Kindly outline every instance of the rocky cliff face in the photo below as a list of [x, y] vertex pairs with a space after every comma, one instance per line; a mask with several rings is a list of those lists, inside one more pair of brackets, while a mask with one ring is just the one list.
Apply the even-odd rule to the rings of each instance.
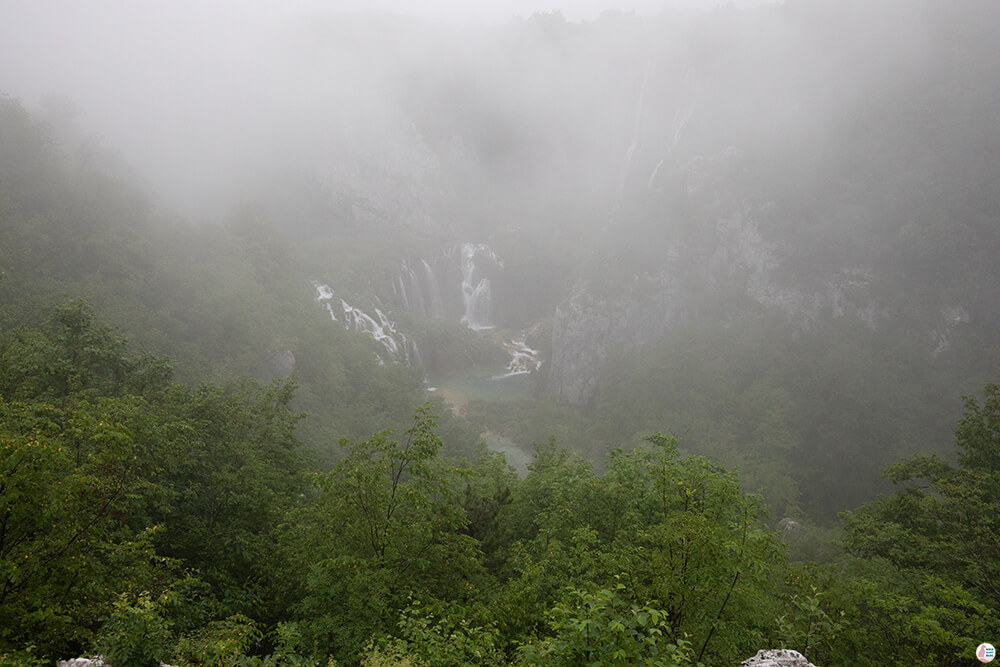
[[[790, 201], [769, 199], [770, 189], [777, 186], [755, 172], [755, 162], [735, 147], [711, 156], [698, 156], [670, 170], [657, 163], [655, 192], [631, 192], [616, 228], [609, 230], [608, 250], [601, 261], [615, 282], [581, 281], [555, 311], [549, 384], [561, 401], [584, 405], [596, 397], [600, 372], [612, 349], [633, 347], [658, 339], [680, 324], [695, 322], [726, 326], [744, 313], [763, 310], [804, 331], [815, 331], [839, 318], [854, 317], [872, 329], [890, 325], [922, 334], [929, 358], [948, 351], [957, 332], [979, 313], [989, 314], [991, 300], [974, 297], [984, 291], [974, 282], [970, 291], [920, 285], [927, 276], [904, 274], [893, 255], [896, 240], [889, 232], [870, 233], [870, 240], [842, 240], [872, 214], [842, 202], [843, 210], [807, 213], [822, 219], [806, 220]], [[957, 282], [955, 275], [968, 270], [956, 262], [936, 274]], [[615, 239], [642, 238], [623, 250]]]
[[[445, 79], [414, 73], [412, 92], [378, 114], [365, 113], [323, 142], [310, 139], [310, 155], [327, 217], [352, 229], [388, 230], [424, 241], [497, 240], [512, 274], [535, 262], [517, 284], [522, 293], [545, 281], [524, 321], [506, 315], [519, 310], [506, 306], [490, 315], [491, 279], [480, 261], [474, 273], [459, 252], [445, 258], [415, 252], [404, 260], [393, 285], [394, 305], [431, 320], [459, 319], [471, 328], [521, 328], [553, 313], [549, 384], [563, 401], [585, 404], [595, 398], [600, 371], [612, 350], [655, 341], [683, 322], [704, 322], [707, 308], [722, 326], [738, 318], [740, 308], [769, 311], [806, 331], [820, 329], [836, 318], [855, 317], [874, 329], [891, 322], [924, 337], [929, 355], [943, 354], [971, 323], [1000, 320], [993, 294], [970, 295], [970, 275], [981, 285], [997, 284], [990, 174], [1000, 152], [982, 151], [975, 123], [946, 122], [950, 118], [994, 113], [995, 103], [972, 109], [967, 95], [940, 94], [942, 81], [953, 81], [952, 71], [909, 72], [906, 90], [886, 85], [881, 75], [901, 76], [893, 49], [876, 40], [832, 57], [830, 49], [805, 50], [799, 36], [839, 30], [814, 16], [776, 9], [753, 15], [720, 14], [725, 30], [688, 36], [670, 21], [645, 25], [608, 18], [596, 25], [608, 42], [568, 39], [575, 29], [562, 25], [564, 58], [545, 63], [504, 57], [491, 78], [483, 75], [481, 58], [469, 58]], [[518, 258], [517, 250], [541, 239], [557, 253], [575, 244], [566, 268], [587, 259], [608, 211], [615, 210], [606, 243], [632, 244], [625, 253], [613, 248], [568, 280], [531, 251]], [[967, 72], [972, 89], [994, 88], [987, 72], [973, 59], [954, 71]], [[608, 44], [623, 57], [606, 70]], [[529, 37], [550, 45], [543, 30]], [[569, 87], [555, 96], [554, 81]], [[502, 280], [492, 283], [501, 302]], [[506, 304], [522, 295], [508, 290]]]
[[[784, 247], [763, 237], [759, 220], [771, 214], [776, 203], [757, 201], [744, 185], [746, 156], [736, 148], [730, 148], [711, 158], [697, 158], [678, 170], [677, 182], [667, 187], [681, 193], [671, 204], [654, 200], [643, 226], [664, 232], [647, 242], [661, 251], [641, 250], [656, 261], [635, 268], [635, 274], [598, 294], [593, 286], [578, 285], [571, 296], [556, 308], [553, 331], [550, 384], [561, 401], [577, 404], [589, 403], [597, 394], [599, 373], [612, 349], [634, 347], [659, 339], [672, 328], [712, 311], [724, 320], [739, 316], [726, 302], [738, 294], [744, 307], [756, 304], [804, 328], [813, 328], [825, 317], [857, 316], [873, 328], [882, 314], [879, 305], [868, 295], [872, 272], [863, 266], [845, 267], [814, 280], [811, 285], [797, 284], [785, 268]], [[683, 228], [670, 221], [679, 217], [677, 209], [684, 211]], [[628, 255], [615, 261], [628, 262]]]
[[576, 404], [588, 403], [597, 392], [597, 379], [610, 351], [617, 346], [631, 347], [652, 341], [683, 319], [683, 298], [671, 283], [669, 275], [663, 275], [646, 279], [621, 298], [600, 297], [580, 286], [565, 304], [557, 307], [553, 325], [551, 369], [550, 382], [560, 400]]

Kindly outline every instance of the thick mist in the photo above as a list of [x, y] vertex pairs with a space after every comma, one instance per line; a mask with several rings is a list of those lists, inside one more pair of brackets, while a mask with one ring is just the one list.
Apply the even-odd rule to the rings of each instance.
[[[995, 181], [1000, 90], [993, 76], [1000, 54], [988, 35], [999, 15], [990, 2], [788, 0], [782, 3], [578, 3], [570, 7], [514, 5], [319, 3], [7, 3], [0, 26], [0, 89], [45, 123], [64, 156], [142, 189], [155, 210], [219, 237], [177, 240], [185, 262], [148, 255], [229, 285], [206, 310], [250, 312], [242, 301], [320, 297], [330, 318], [350, 313], [361, 330], [404, 353], [366, 358], [409, 366], [414, 382], [439, 383], [448, 403], [481, 434], [501, 435], [524, 449], [556, 432], [598, 460], [610, 446], [636, 446], [649, 431], [674, 430], [684, 446], [746, 470], [748, 487], [767, 487], [773, 508], [830, 515], [879, 489], [878, 469], [908, 451], [933, 451], [947, 436], [961, 396], [989, 379], [990, 367], [976, 362], [993, 347], [991, 331], [1000, 318], [991, 284], [996, 271]], [[517, 390], [470, 400], [457, 376], [504, 363], [510, 352], [530, 352], [532, 371]], [[300, 354], [295, 333], [267, 323], [232, 370]], [[62, 273], [114, 303], [114, 278], [88, 279], [115, 254], [101, 250]], [[146, 289], [151, 304], [184, 310], [185, 279], [165, 270], [178, 291]], [[233, 337], [231, 323], [204, 329], [219, 342]], [[191, 316], [184, 313], [169, 323], [182, 333]], [[105, 208], [88, 203], [96, 226]]]
[[[630, 114], [651, 44], [613, 43], [631, 36], [611, 34], [611, 43], [563, 46], [511, 36], [512, 25], [540, 12], [560, 10], [569, 21], [595, 22], [610, 5], [575, 3], [569, 8], [522, 3], [471, 10], [467, 3], [422, 3], [418, 6], [311, 2], [290, 3], [116, 3], [6, 2], [0, 36], [0, 90], [35, 107], [44, 95], [63, 95], [78, 106], [77, 126], [119, 152], [165, 201], [191, 217], [219, 217], [245, 198], [256, 198], [289, 170], [353, 169], [358, 160], [329, 158], [350, 150], [392, 171], [395, 155], [407, 142], [446, 141], [454, 134], [475, 142], [473, 159], [517, 162], [499, 168], [566, 182], [545, 160], [556, 151], [581, 169], [599, 172], [576, 176], [604, 181], [606, 174], [593, 164], [620, 161], [626, 148], [621, 119]], [[658, 15], [661, 5], [649, 2], [622, 6], [648, 17]], [[408, 136], [414, 123], [430, 138]], [[432, 153], [448, 152], [436, 144]]]
[[995, 0], [676, 0], [539, 2], [0, 0], [0, 664], [38, 667], [77, 655], [100, 655], [112, 665], [406, 665], [748, 664], [774, 646], [800, 650], [809, 665], [958, 665], [989, 655], [1000, 609], [1000, 348], [1000, 4]]

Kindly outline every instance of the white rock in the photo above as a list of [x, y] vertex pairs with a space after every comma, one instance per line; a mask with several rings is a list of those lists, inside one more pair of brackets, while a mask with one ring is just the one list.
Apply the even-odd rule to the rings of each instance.
[[816, 667], [797, 651], [785, 649], [777, 649], [775, 650], [760, 650], [756, 655], [742, 662], [740, 667]]

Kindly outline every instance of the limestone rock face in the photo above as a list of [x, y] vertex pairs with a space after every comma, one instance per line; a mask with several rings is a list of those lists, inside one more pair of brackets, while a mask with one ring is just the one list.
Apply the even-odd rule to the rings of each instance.
[[[623, 235], [647, 233], [648, 249], [626, 251], [624, 261], [610, 249], [605, 261], [620, 270], [613, 283], [575, 287], [573, 294], [555, 310], [549, 384], [562, 402], [587, 405], [599, 394], [598, 378], [611, 350], [631, 348], [661, 338], [678, 325], [714, 316], [724, 326], [735, 313], [736, 294], [746, 294], [745, 305], [756, 302], [772, 313], [803, 329], [812, 331], [828, 320], [855, 315], [873, 329], [887, 314], [871, 293], [876, 273], [869, 267], [852, 263], [813, 271], [807, 283], [796, 274], [794, 254], [785, 243], [767, 236], [768, 220], [783, 214], [777, 204], [764, 198], [752, 183], [752, 168], [740, 149], [730, 148], [716, 155], [692, 159], [682, 170], [684, 215], [665, 203], [663, 209], [632, 216], [647, 216], [641, 232], [623, 230]], [[951, 321], [962, 321], [961, 314], [952, 314]], [[633, 259], [639, 265], [622, 268]]]
[[598, 389], [598, 377], [612, 349], [616, 347], [633, 347], [651, 342], [682, 321], [684, 316], [677, 288], [667, 275], [652, 278], [636, 278], [628, 294], [616, 299], [595, 295], [584, 288], [577, 288], [568, 302], [556, 309], [552, 336], [551, 379], [555, 393], [562, 401], [573, 404], [586, 404], [596, 396]]
[[296, 359], [293, 352], [288, 349], [274, 351], [270, 356], [269, 361], [270, 371], [279, 378], [287, 378], [294, 372], [296, 364]]
[[574, 404], [585, 403], [595, 395], [598, 374], [606, 359], [611, 322], [605, 302], [588, 298], [585, 292], [579, 291], [565, 307], [557, 308], [554, 321], [551, 365], [555, 391], [560, 400]]
[[761, 650], [754, 656], [742, 662], [739, 667], [816, 667], [797, 651], [785, 649], [777, 649], [773, 650]]

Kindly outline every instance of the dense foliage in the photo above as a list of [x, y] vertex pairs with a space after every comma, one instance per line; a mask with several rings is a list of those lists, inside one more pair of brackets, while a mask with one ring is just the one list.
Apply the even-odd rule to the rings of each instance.
[[294, 435], [293, 383], [249, 381], [188, 387], [172, 382], [166, 359], [130, 353], [125, 340], [78, 301], [59, 306], [41, 327], [5, 333], [0, 361], [0, 652], [22, 663], [99, 650], [114, 664], [141, 665], [163, 659], [182, 665], [321, 664], [331, 657], [343, 664], [730, 664], [766, 645], [788, 644], [824, 664], [878, 664], [885, 653], [903, 650], [914, 665], [966, 664], [971, 647], [996, 629], [1000, 601], [996, 594], [996, 444], [1000, 430], [1000, 386], [987, 385], [982, 402], [970, 396], [957, 431], [959, 466], [923, 455], [887, 469], [894, 483], [925, 480], [845, 517], [846, 554], [839, 565], [787, 564], [783, 543], [764, 525], [761, 499], [741, 493], [736, 476], [703, 458], [681, 456], [674, 438], [656, 433], [630, 452], [613, 451], [602, 471], [553, 441], [538, 446], [527, 477], [517, 477], [498, 455], [482, 450], [470, 460], [445, 458], [433, 415], [421, 408], [401, 441], [383, 431], [362, 442], [343, 441], [344, 455], [330, 472], [306, 474], [311, 465]]
[[[229, 659], [297, 637], [295, 650], [352, 663], [365, 653], [403, 651], [434, 664], [479, 661], [560, 664], [612, 652], [624, 663], [640, 655], [651, 664], [682, 664], [694, 655], [737, 657], [767, 635], [759, 611], [768, 607], [773, 570], [781, 564], [777, 540], [760, 526], [760, 503], [742, 496], [733, 476], [700, 459], [681, 459], [671, 438], [656, 435], [648, 448], [613, 456], [604, 476], [554, 443], [540, 447], [531, 473], [522, 482], [491, 453], [466, 462], [443, 459], [433, 417], [421, 409], [402, 444], [385, 432], [347, 447], [340, 463], [308, 484], [293, 434], [292, 385], [243, 382], [227, 387], [204, 384], [191, 389], [171, 382], [165, 360], [130, 356], [121, 337], [96, 320], [85, 303], [61, 306], [40, 330], [22, 330], [6, 339], [2, 367], [3, 409], [2, 633], [6, 648], [30, 646], [49, 658], [99, 647], [118, 665], [168, 657], [186, 664], [211, 663], [210, 652], [228, 645]], [[579, 619], [593, 616], [607, 638], [578, 633]], [[618, 625], [625, 612], [630, 630]]]
[[[266, 205], [248, 200], [220, 224], [190, 225], [157, 208], [132, 172], [98, 143], [73, 133], [57, 103], [43, 119], [10, 98], [0, 98], [0, 665], [34, 665], [97, 651], [114, 665], [428, 665], [734, 665], [760, 648], [781, 645], [800, 650], [819, 665], [961, 665], [1000, 629], [1000, 396], [995, 285], [1000, 261], [993, 175], [997, 172], [996, 111], [994, 4], [976, 0], [964, 12], [925, 2], [889, 2], [882, 18], [922, 44], [875, 55], [882, 36], [871, 30], [844, 52], [828, 41], [872, 10], [858, 0], [832, 15], [816, 0], [800, 0], [760, 16], [768, 35], [801, 28], [822, 47], [799, 60], [798, 41], [775, 38], [773, 51], [736, 39], [731, 50], [712, 46], [753, 24], [743, 15], [721, 13], [677, 28], [614, 14], [581, 26], [549, 14], [506, 27], [484, 49], [529, 45], [547, 57], [514, 61], [496, 74], [525, 84], [544, 112], [530, 117], [475, 83], [486, 78], [474, 65], [445, 77], [414, 71], [402, 100], [404, 124], [439, 154], [452, 219], [472, 219], [459, 232], [492, 239], [508, 262], [510, 280], [497, 286], [498, 320], [536, 323], [551, 339], [555, 304], [581, 288], [607, 299], [679, 285], [694, 304], [665, 334], [608, 349], [597, 393], [585, 407], [561, 405], [547, 393], [544, 366], [534, 395], [518, 400], [472, 400], [458, 414], [427, 390], [419, 369], [378, 362], [374, 341], [336, 327], [310, 297], [308, 280], [323, 275], [386, 299], [399, 258], [436, 244], [447, 223], [428, 232], [391, 220], [393, 203], [431, 216], [412, 189], [394, 197], [328, 192], [306, 177]], [[707, 112], [690, 123], [663, 79], [651, 95], [677, 124], [651, 130], [637, 158], [619, 175], [619, 136], [604, 137], [586, 161], [566, 147], [603, 129], [605, 117], [633, 117], [632, 95], [655, 69], [622, 47], [635, 38], [669, 61], [673, 52], [730, 54], [698, 61]], [[717, 274], [721, 227], [752, 218], [741, 243], [757, 232], [777, 249], [775, 288], [794, 284], [806, 296], [837, 287], [836, 307], [782, 317], [747, 293], [746, 266]], [[491, 342], [457, 324], [403, 314], [410, 332], [427, 342], [428, 365], [450, 372], [496, 354]], [[545, 103], [565, 55], [615, 82], [605, 93]], [[523, 476], [478, 441], [483, 434], [536, 445]], [[793, 58], [802, 66], [742, 85], [745, 62], [761, 69]], [[554, 133], [561, 119], [580, 116], [577, 106], [601, 110]], [[621, 52], [609, 67], [599, 35]], [[944, 447], [962, 406], [952, 453]]]

